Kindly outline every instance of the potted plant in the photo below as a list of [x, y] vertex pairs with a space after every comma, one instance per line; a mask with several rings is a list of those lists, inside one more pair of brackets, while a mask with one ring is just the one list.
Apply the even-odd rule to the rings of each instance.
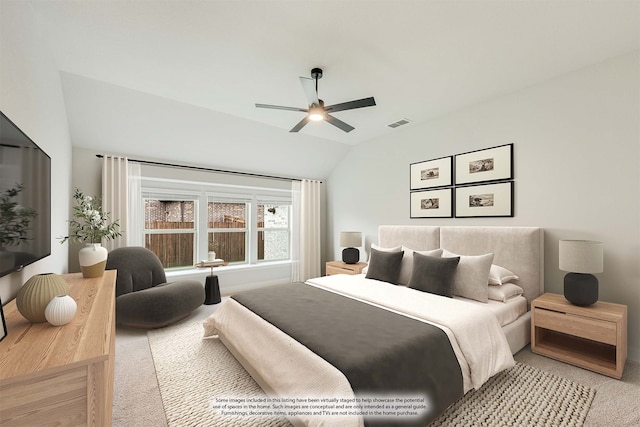
[[73, 219], [69, 221], [70, 234], [61, 238], [61, 244], [67, 240], [85, 242], [85, 247], [80, 250], [79, 255], [80, 266], [84, 277], [100, 277], [104, 273], [108, 252], [101, 244], [103, 239], [110, 240], [120, 236], [118, 220], [110, 221], [108, 212], [103, 212], [100, 197], [88, 196], [76, 188], [73, 197], [76, 203], [73, 209]]

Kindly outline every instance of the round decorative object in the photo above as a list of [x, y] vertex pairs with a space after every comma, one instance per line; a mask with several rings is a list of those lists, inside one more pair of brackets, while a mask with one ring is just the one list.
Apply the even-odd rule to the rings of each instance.
[[56, 296], [68, 294], [70, 289], [65, 280], [59, 275], [52, 273], [33, 275], [22, 287], [16, 297], [16, 305], [19, 312], [26, 318], [34, 323], [46, 321], [44, 312], [50, 301]]
[[84, 278], [88, 278], [101, 277], [104, 273], [108, 256], [108, 251], [98, 243], [88, 243], [79, 252], [79, 262], [81, 269]]
[[60, 326], [68, 323], [72, 320], [76, 313], [77, 305], [74, 299], [68, 295], [58, 295], [51, 300], [45, 309], [45, 318], [52, 326]]

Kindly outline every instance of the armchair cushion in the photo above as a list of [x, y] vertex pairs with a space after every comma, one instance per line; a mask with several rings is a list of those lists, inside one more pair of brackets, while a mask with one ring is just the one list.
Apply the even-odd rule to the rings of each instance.
[[192, 311], [203, 304], [205, 297], [203, 285], [196, 280], [182, 280], [159, 285], [151, 288], [122, 295], [116, 298], [116, 319], [118, 323], [126, 326], [151, 329], [169, 325], [188, 316]]
[[124, 247], [112, 250], [109, 254], [106, 269], [117, 269], [116, 290], [116, 323], [128, 326], [144, 328], [156, 328], [166, 326], [188, 316], [194, 310], [204, 303], [205, 295], [203, 284], [196, 280], [187, 279], [166, 283], [166, 276], [162, 264], [157, 256], [151, 251], [142, 247]]
[[143, 247], [122, 247], [110, 251], [107, 259], [106, 270], [117, 269], [116, 292], [116, 297], [128, 293], [142, 290], [150, 288], [166, 282], [166, 277], [163, 266], [159, 258], [151, 251]]

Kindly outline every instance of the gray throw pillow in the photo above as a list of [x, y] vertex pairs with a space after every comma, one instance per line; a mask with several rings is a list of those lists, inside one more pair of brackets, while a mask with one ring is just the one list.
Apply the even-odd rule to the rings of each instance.
[[442, 253], [442, 249], [438, 248], [433, 250], [414, 250], [404, 246], [400, 248], [405, 252], [400, 267], [400, 272], [398, 282], [399, 284], [407, 286], [411, 277], [412, 272], [413, 268], [413, 257], [414, 253], [436, 257], [440, 257]]
[[398, 279], [400, 271], [400, 267], [403, 256], [403, 251], [393, 252], [380, 251], [373, 248], [371, 248], [371, 254], [367, 273], [365, 277], [369, 279], [373, 279], [391, 283], [394, 284], [398, 284]]
[[452, 297], [453, 293], [453, 278], [461, 257], [455, 257], [445, 258], [429, 256], [414, 252], [413, 259], [413, 268], [411, 277], [408, 286], [411, 288], [430, 293], [448, 297]]

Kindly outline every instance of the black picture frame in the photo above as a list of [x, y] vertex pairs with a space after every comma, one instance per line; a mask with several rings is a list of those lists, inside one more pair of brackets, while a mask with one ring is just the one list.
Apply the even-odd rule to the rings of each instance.
[[453, 177], [453, 156], [448, 156], [440, 158], [412, 163], [410, 165], [410, 191], [432, 188], [437, 188], [451, 186]]
[[6, 337], [8, 333], [5, 319], [1, 299], [0, 300], [0, 318], [2, 323], [2, 327], [0, 329], [0, 341], [1, 341]]
[[438, 189], [419, 191], [410, 192], [410, 218], [453, 218], [453, 188]]
[[514, 217], [514, 181], [506, 181], [508, 182], [489, 183], [485, 184], [456, 187], [454, 200], [455, 206], [455, 218], [500, 217]]
[[484, 183], [510, 180], [514, 178], [513, 143], [468, 152], [455, 155], [455, 185], [467, 185], [477, 183]]

